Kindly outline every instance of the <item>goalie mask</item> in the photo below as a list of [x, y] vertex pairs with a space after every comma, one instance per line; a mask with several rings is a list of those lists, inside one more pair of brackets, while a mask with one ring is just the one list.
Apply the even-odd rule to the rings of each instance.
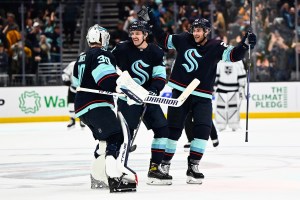
[[97, 24], [95, 24], [95, 25], [89, 28], [86, 38], [89, 45], [90, 46], [95, 43], [97, 44], [101, 44], [103, 48], [107, 49], [107, 48], [109, 44], [110, 35], [108, 31], [104, 28], [100, 26]]

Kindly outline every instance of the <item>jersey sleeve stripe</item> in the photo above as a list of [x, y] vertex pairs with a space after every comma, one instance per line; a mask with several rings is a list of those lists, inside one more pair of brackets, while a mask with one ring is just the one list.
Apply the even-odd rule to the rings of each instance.
[[176, 49], [172, 41], [172, 37], [174, 37], [172, 35], [168, 35], [167, 39], [167, 43], [166, 47], [169, 49]]
[[234, 47], [233, 46], [229, 46], [228, 48], [224, 50], [222, 57], [222, 60], [226, 62], [227, 61], [231, 62], [232, 60], [231, 53]]
[[114, 73], [115, 74], [110, 74], [103, 77], [98, 81], [97, 85], [99, 86], [101, 82], [108, 78], [115, 76], [118, 76], [118, 74]]
[[166, 79], [166, 71], [164, 66], [157, 66], [153, 68], [152, 76], [153, 78], [157, 78], [159, 77], [163, 79]]

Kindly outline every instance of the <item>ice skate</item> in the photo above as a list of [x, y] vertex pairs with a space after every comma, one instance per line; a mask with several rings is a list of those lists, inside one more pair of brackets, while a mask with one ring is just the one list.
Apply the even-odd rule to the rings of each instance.
[[91, 175], [90, 174], [91, 182], [91, 189], [108, 189], [109, 187], [107, 184], [102, 181], [97, 180]]
[[136, 184], [135, 182], [131, 182], [121, 177], [119, 178], [108, 178], [109, 188], [111, 193], [120, 192], [136, 192]]
[[170, 175], [169, 175], [170, 165], [171, 164], [170, 161], [165, 161], [163, 160], [161, 164], [161, 168], [164, 173], [168, 175], [171, 177], [172, 180], [172, 176]]
[[75, 119], [74, 118], [70, 118], [70, 121], [68, 125], [67, 124], [67, 128], [74, 128], [75, 126]]
[[219, 140], [217, 139], [213, 139], [212, 142], [214, 147], [217, 147], [219, 144]]
[[150, 185], [171, 185], [172, 183], [172, 176], [169, 175], [165, 173], [161, 167], [162, 166], [155, 163], [151, 162], [150, 165], [148, 173], [148, 179], [147, 184]]
[[83, 128], [86, 126], [80, 119], [80, 127]]
[[187, 181], [185, 181], [189, 184], [202, 184], [202, 179], [204, 179], [204, 175], [200, 172], [199, 171], [198, 167], [199, 163], [199, 161], [191, 159], [188, 156], [188, 168], [186, 173], [187, 177]]

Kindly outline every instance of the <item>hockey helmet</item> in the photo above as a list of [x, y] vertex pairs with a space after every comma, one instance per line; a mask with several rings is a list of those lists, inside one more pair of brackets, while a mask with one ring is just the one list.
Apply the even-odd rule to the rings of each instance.
[[206, 31], [210, 31], [211, 27], [211, 23], [209, 22], [210, 21], [204, 18], [197, 18], [192, 24], [191, 26], [190, 33], [192, 33], [195, 27], [196, 28], [203, 28], [205, 32]]
[[93, 43], [101, 44], [103, 46], [101, 47], [107, 48], [109, 44], [110, 35], [107, 29], [106, 29], [102, 27], [97, 24], [93, 25], [95, 26], [90, 27], [87, 34], [86, 39], [90, 47]]
[[131, 23], [128, 30], [130, 31], [128, 32], [135, 31], [142, 31], [144, 33], [148, 32], [147, 33], [151, 32], [149, 30], [148, 23], [145, 21], [139, 20], [137, 21], [133, 21], [135, 22]]

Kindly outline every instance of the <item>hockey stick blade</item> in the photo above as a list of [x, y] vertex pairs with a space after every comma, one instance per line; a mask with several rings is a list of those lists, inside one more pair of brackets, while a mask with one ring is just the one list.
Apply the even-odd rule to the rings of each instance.
[[179, 105], [181, 106], [189, 96], [197, 87], [200, 83], [200, 79], [199, 81], [196, 77], [186, 88], [178, 98], [178, 102], [179, 100], [181, 104]]

